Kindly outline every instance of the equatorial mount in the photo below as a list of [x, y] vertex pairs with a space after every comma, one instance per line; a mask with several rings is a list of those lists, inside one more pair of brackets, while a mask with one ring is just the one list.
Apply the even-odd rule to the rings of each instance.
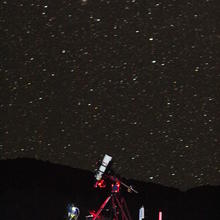
[[109, 164], [112, 159], [112, 157], [106, 154], [105, 155], [99, 168], [100, 169], [97, 169], [95, 174], [96, 182], [94, 186], [94, 187], [98, 187], [103, 188], [106, 186], [106, 181], [112, 182], [111, 183], [111, 190], [110, 194], [105, 200], [102, 204], [97, 212], [92, 214], [92, 220], [96, 220], [100, 215], [103, 210], [109, 202], [110, 200], [111, 202], [113, 218], [115, 220], [132, 220], [125, 199], [119, 194], [121, 185], [125, 187], [129, 193], [138, 193], [130, 184], [130, 186], [121, 181], [121, 180], [114, 175], [111, 175], [111, 170], [110, 170], [109, 174], [105, 174], [106, 170], [109, 165]]

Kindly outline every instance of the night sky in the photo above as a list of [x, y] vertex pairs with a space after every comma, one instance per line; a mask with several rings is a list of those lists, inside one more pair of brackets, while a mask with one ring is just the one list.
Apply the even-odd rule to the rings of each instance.
[[48, 0], [33, 0], [17, 1], [2, 0], [0, 4], [1, 9], [0, 18], [0, 70], [1, 74], [0, 89], [1, 134], [0, 139], [0, 159], [27, 157], [45, 160], [78, 168], [94, 170], [96, 161], [106, 153], [113, 156], [115, 171], [126, 177], [185, 189], [206, 184], [220, 185], [220, 139], [219, 135], [220, 111], [220, 72], [219, 51], [220, 33], [218, 28], [219, 12], [217, 1], [209, 0], [182, 1], [170, 0], [159, 1], [153, 0]]

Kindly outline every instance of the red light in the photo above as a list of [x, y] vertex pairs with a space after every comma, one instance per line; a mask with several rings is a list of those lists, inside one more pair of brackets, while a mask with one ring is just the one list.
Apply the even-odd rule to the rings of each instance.
[[102, 216], [98, 216], [96, 218], [96, 215], [98, 214], [93, 210], [89, 211], [89, 212], [92, 217], [93, 218], [100, 219], [101, 217]]
[[97, 182], [99, 183], [97, 185], [101, 188], [105, 188], [106, 186], [106, 184], [104, 180], [103, 179]]
[[160, 210], [159, 215], [159, 220], [162, 220], [162, 212]]
[[94, 216], [92, 217], [96, 216], [96, 214], [94, 210], [90, 210], [92, 211], [89, 211], [90, 215]]
[[116, 182], [115, 184], [112, 184], [112, 192], [116, 192], [115, 193], [119, 192], [120, 188], [120, 182]]

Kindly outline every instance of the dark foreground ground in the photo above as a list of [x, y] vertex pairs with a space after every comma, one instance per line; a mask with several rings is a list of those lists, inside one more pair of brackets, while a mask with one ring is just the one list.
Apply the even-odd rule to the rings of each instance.
[[[110, 193], [109, 189], [97, 189], [93, 188], [94, 180], [93, 173], [64, 166], [51, 164], [52, 163], [28, 159], [18, 159], [12, 160], [0, 161], [0, 171], [1, 175], [0, 184], [0, 220], [60, 220], [65, 219], [66, 207], [68, 203], [73, 202], [79, 207], [81, 212], [80, 219], [85, 219], [85, 216], [89, 214], [88, 210], [97, 210], [106, 197]], [[185, 192], [155, 184], [140, 182], [132, 180], [123, 180], [136, 187], [140, 194], [131, 194], [122, 189], [121, 193], [125, 198], [129, 207], [133, 220], [138, 219], [138, 209], [144, 204], [147, 220], [158, 220], [158, 211], [163, 210], [163, 220], [220, 220], [220, 186], [205, 186], [189, 190]]]

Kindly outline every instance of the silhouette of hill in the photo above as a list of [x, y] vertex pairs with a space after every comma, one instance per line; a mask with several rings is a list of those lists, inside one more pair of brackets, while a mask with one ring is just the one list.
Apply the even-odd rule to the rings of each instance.
[[[80, 208], [80, 219], [85, 219], [85, 216], [89, 214], [88, 211], [93, 209], [97, 210], [110, 192], [110, 188], [102, 189], [96, 189], [93, 187], [94, 181], [94, 176], [92, 172], [69, 167], [31, 159], [16, 159], [12, 160], [5, 160], [0, 161], [0, 171], [1, 175], [0, 186], [0, 220], [7, 220], [11, 219], [22, 220], [38, 219], [45, 220], [60, 220], [64, 219], [66, 212], [66, 207], [68, 203], [72, 202]], [[144, 204], [147, 220], [158, 220], [158, 210], [163, 210], [163, 220], [189, 220], [193, 219], [204, 220], [220, 219], [220, 186], [205, 186], [194, 188], [184, 192], [174, 188], [166, 187], [158, 184], [146, 183], [139, 181], [122, 179], [127, 183], [131, 184], [140, 193], [136, 194], [127, 193], [125, 189], [121, 188], [121, 193], [126, 200], [133, 219], [138, 219], [138, 209]]]

